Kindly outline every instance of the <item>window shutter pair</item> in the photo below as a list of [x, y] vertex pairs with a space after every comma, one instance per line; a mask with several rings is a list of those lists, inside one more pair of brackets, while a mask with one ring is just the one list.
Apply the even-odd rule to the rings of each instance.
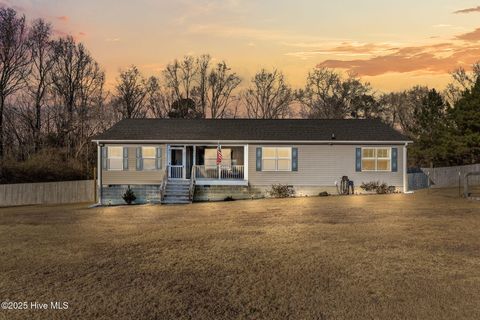
[[162, 167], [162, 147], [157, 147], [156, 150], [156, 169], [161, 169]]
[[[292, 171], [298, 171], [298, 148], [292, 148], [292, 162], [291, 160]], [[257, 147], [256, 150], [256, 171], [262, 171], [262, 149], [261, 147]]]
[[[391, 148], [391, 171], [394, 172], [398, 172], [398, 148], [394, 147], [395, 148]], [[355, 159], [356, 172], [361, 172], [362, 170], [362, 149], [360, 148], [356, 148], [356, 161]]]

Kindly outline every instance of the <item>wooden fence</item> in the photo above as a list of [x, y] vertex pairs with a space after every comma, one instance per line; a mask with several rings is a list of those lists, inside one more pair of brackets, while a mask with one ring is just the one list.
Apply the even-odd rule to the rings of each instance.
[[[459, 187], [463, 188], [464, 180], [467, 173], [480, 171], [480, 164], [475, 164], [472, 165], [430, 168], [421, 168], [421, 172], [408, 174], [409, 190], [414, 190], [426, 188], [440, 188]], [[469, 180], [469, 185], [480, 185], [480, 176], [472, 176]]]
[[56, 182], [40, 183], [8, 184], [0, 185], [0, 207], [5, 206], [12, 206], [38, 204], [58, 204], [84, 202], [95, 202], [95, 180], [84, 180], [82, 181], [74, 181]]
[[[449, 167], [427, 168], [422, 168], [422, 171], [429, 177], [430, 181], [430, 186], [433, 188], [441, 188], [456, 187], [460, 185], [463, 186], [465, 175], [467, 173], [480, 171], [480, 164], [476, 164], [472, 165], [458, 166]], [[480, 177], [476, 176], [469, 179], [469, 184], [476, 185], [480, 184]]]

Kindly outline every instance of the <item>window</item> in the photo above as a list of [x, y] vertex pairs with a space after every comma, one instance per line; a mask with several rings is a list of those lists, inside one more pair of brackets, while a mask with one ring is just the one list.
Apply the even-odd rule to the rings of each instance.
[[142, 147], [143, 168], [143, 170], [155, 170], [156, 168], [156, 148], [154, 147]]
[[123, 147], [108, 147], [107, 151], [108, 165], [108, 170], [123, 170]]
[[362, 171], [391, 171], [391, 148], [362, 148]]
[[264, 147], [262, 150], [262, 171], [291, 171], [292, 165], [291, 166], [292, 156], [292, 148], [279, 148]]

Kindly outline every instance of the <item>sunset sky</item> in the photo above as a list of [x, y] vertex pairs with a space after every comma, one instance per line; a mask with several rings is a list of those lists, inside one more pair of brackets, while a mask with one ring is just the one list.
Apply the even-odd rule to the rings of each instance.
[[367, 80], [379, 91], [404, 89], [415, 84], [424, 84], [442, 89], [449, 79], [448, 72], [459, 66], [468, 66], [480, 59], [480, 1], [458, 0], [404, 0], [400, 1], [358, 0], [331, 1], [309, 0], [286, 1], [282, 0], [143, 0], [129, 1], [107, 0], [0, 0], [3, 5], [11, 6], [26, 14], [28, 18], [42, 17], [52, 22], [57, 35], [71, 34], [84, 43], [107, 72], [107, 88], [113, 85], [119, 69], [135, 63], [146, 75], [159, 75], [165, 64], [184, 55], [208, 53], [216, 60], [225, 60], [246, 81], [260, 68], [278, 68], [284, 72], [293, 86], [303, 86], [308, 70], [320, 65], [354, 71]]

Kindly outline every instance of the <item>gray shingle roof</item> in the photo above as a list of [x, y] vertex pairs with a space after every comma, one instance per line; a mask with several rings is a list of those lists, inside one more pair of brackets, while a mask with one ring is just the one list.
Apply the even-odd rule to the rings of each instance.
[[356, 120], [322, 120], [291, 119], [279, 120], [237, 119], [224, 119], [220, 120], [208, 119], [189, 120], [179, 119], [126, 119], [119, 122], [103, 133], [95, 137], [93, 141], [121, 141], [125, 140], [132, 141], [149, 140], [172, 141], [179, 140], [204, 141], [330, 141], [333, 133], [336, 141], [394, 141], [405, 142], [411, 140], [379, 120], [374, 119]]

